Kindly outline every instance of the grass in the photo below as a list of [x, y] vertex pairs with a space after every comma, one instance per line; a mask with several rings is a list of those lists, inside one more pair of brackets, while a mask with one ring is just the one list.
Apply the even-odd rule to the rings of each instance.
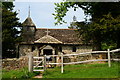
[[[117, 78], [119, 77], [120, 79], [120, 63], [114, 63], [110, 64], [113, 65], [109, 68], [107, 63], [102, 64], [104, 63], [100, 64], [86, 64], [72, 65], [68, 65], [64, 66], [64, 73], [61, 73], [61, 69], [60, 67], [50, 68], [52, 69], [47, 69], [47, 71], [45, 72], [43, 72], [43, 78]], [[31, 78], [39, 74], [39, 72], [37, 72], [29, 73], [27, 68], [22, 68], [24, 69], [16, 70], [2, 70], [2, 77], [3, 79], [7, 78], [11, 79], [9, 78], [13, 79], [14, 78], [19, 78], [23, 79], [27, 78]]]
[[39, 74], [39, 72], [34, 72], [32, 73], [28, 72], [28, 68], [22, 68], [24, 69], [16, 70], [4, 70], [3, 68], [2, 72], [2, 76], [3, 80], [5, 78], [12, 78], [10, 79], [17, 78], [24, 78], [22, 79], [28, 78], [32, 78], [34, 76]]
[[60, 67], [57, 67], [52, 69], [48, 69], [46, 70], [48, 71], [44, 72], [43, 77], [46, 78], [116, 78], [120, 77], [120, 64], [116, 63], [112, 63], [112, 66], [109, 68], [107, 63], [102, 64], [104, 63], [100, 64], [86, 64], [72, 65], [68, 65], [64, 66], [64, 73], [61, 73], [60, 71]]

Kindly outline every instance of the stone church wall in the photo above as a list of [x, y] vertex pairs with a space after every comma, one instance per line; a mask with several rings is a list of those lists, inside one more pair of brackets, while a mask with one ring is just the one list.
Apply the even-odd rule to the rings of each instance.
[[76, 53], [88, 52], [92, 51], [92, 47], [88, 46], [75, 46], [76, 48], [76, 52], [74, 52], [72, 51], [73, 47], [74, 46], [63, 46], [62, 48], [62, 52], [64, 52], [66, 54], [76, 54], [74, 53], [78, 54]]
[[[68, 46], [64, 45], [66, 46], [62, 46], [62, 52], [64, 52], [64, 54], [75, 54], [79, 53], [92, 51], [92, 47], [88, 46], [75, 46], [76, 48], [76, 52], [71, 51], [73, 50], [73, 46]], [[30, 53], [30, 52], [34, 52], [34, 55], [32, 56], [40, 56], [38, 55], [39, 53], [39, 48], [38, 50], [37, 46], [35, 46], [35, 50], [32, 51], [32, 45], [20, 45], [19, 50], [19, 55], [20, 53], [19, 57], [24, 56]], [[61, 54], [58, 50], [58, 53], [56, 54]]]
[[72, 50], [73, 49], [69, 46], [62, 46], [62, 52], [64, 52], [66, 54], [71, 54]]
[[19, 57], [24, 56], [30, 53], [28, 52], [31, 52], [31, 48], [33, 48], [29, 45], [20, 45], [19, 48]]
[[[63, 46], [62, 48], [62, 52], [64, 52], [64, 54], [75, 54], [79, 53], [88, 52], [92, 51], [92, 47], [88, 46], [76, 46], [76, 52], [73, 52], [73, 46]], [[64, 62], [73, 62], [85, 60], [91, 59], [92, 55], [93, 54], [83, 54], [85, 55], [73, 56], [65, 57], [64, 60]]]

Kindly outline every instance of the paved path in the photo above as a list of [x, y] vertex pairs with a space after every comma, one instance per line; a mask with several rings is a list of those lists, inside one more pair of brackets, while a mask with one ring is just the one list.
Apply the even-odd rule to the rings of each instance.
[[42, 78], [42, 74], [40, 74], [38, 75], [32, 78]]

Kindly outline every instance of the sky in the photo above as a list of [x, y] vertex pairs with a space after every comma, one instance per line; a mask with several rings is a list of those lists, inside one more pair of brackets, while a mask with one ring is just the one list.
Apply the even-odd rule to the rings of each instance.
[[73, 16], [76, 16], [77, 17], [77, 21], [84, 21], [84, 17], [85, 18], [83, 10], [80, 8], [75, 11], [74, 11], [71, 7], [67, 13], [67, 16], [64, 17], [64, 20], [67, 21], [67, 24], [64, 24], [55, 26], [54, 23], [57, 21], [53, 18], [55, 17], [51, 14], [54, 13], [55, 13], [55, 9], [54, 9], [55, 7], [54, 2], [38, 2], [30, 1], [32, 2], [26, 1], [27, 2], [18, 1], [16, 2], [14, 2], [15, 8], [14, 6], [14, 11], [17, 11], [19, 14], [16, 16], [19, 17], [20, 20], [18, 20], [22, 23], [28, 16], [29, 7], [30, 5], [30, 15], [33, 21], [37, 28], [68, 28], [68, 27], [73, 20]]

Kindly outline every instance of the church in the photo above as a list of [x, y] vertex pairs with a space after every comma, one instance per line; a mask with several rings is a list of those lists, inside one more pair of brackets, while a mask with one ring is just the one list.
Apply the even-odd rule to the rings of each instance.
[[29, 16], [26, 19], [22, 24], [23, 25], [22, 30], [23, 28], [22, 34], [21, 34], [23, 38], [23, 43], [22, 41], [19, 45], [18, 52], [19, 50], [19, 57], [27, 55], [31, 52], [33, 52], [33, 56], [37, 56], [50, 55], [57, 55], [61, 54], [61, 52], [65, 54], [75, 54], [83, 52], [87, 52], [92, 51], [92, 46], [89, 44], [84, 44], [81, 39], [78, 35], [78, 31], [77, 33], [76, 29], [69, 29], [71, 28], [65, 29], [58, 29], [42, 28], [36, 28], [36, 26], [32, 20], [32, 19], [29, 14]]

